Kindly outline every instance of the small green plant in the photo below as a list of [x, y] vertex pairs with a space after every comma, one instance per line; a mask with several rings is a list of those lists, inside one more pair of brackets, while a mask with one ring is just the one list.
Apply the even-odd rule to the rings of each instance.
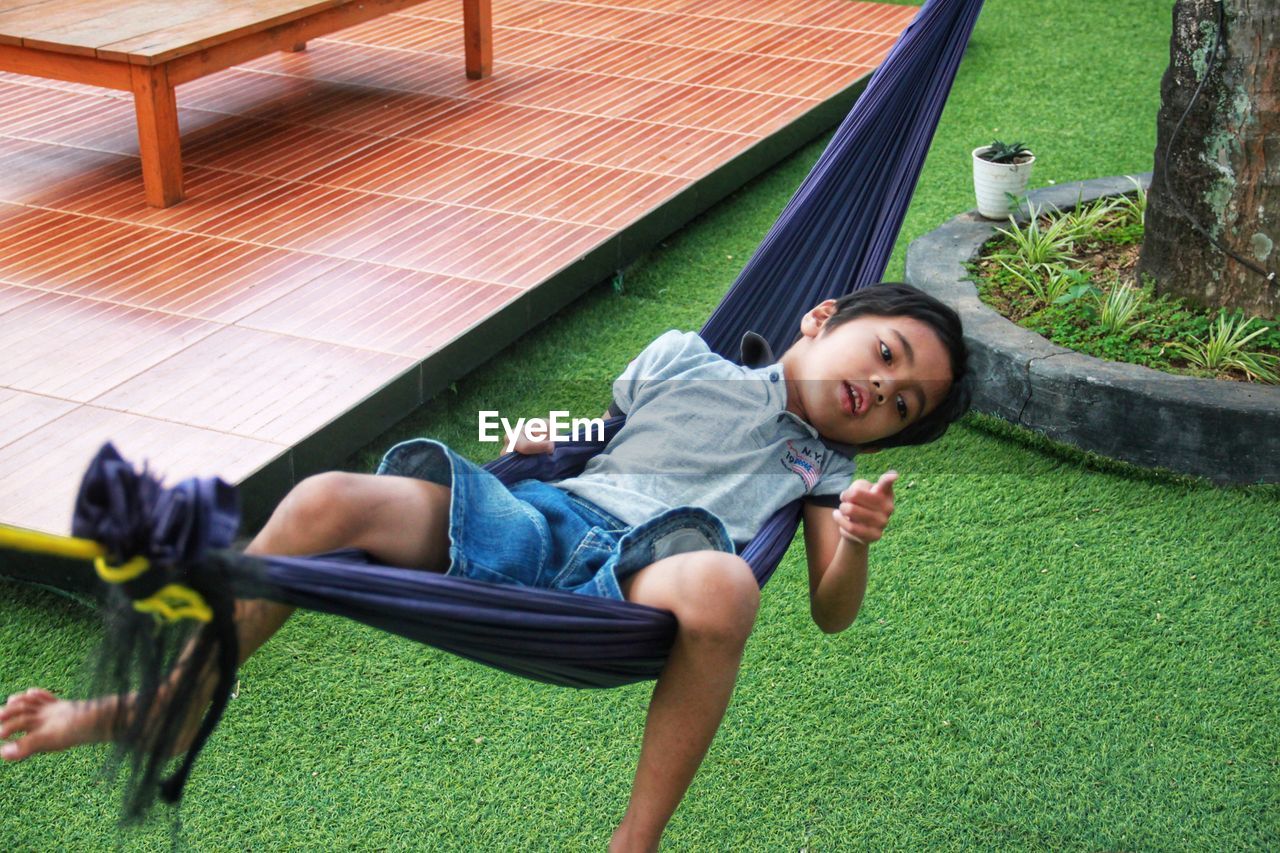
[[1145, 223], [1145, 215], [1147, 204], [1147, 192], [1140, 182], [1129, 175], [1130, 182], [1134, 184], [1136, 191], [1132, 194], [1118, 197], [1115, 208], [1126, 225], [1141, 226]]
[[1042, 225], [1041, 211], [1031, 205], [1029, 212], [1029, 218], [1024, 227], [1010, 216], [1011, 229], [996, 229], [1010, 239], [1013, 246], [1012, 250], [991, 255], [992, 259], [1011, 262], [1029, 274], [1035, 274], [1044, 267], [1062, 263], [1069, 258], [1074, 247], [1069, 225], [1063, 217], [1052, 218]]
[[1081, 286], [1088, 287], [1088, 276], [1079, 270], [1070, 268], [1063, 264], [1046, 264], [1032, 270], [1020, 270], [1002, 261], [1001, 265], [1032, 294], [1035, 299], [1044, 305], [1059, 303], [1070, 290]]
[[994, 140], [988, 147], [976, 156], [993, 163], [1012, 163], [1019, 157], [1033, 154], [1022, 142], [1005, 143], [1000, 140]]
[[1067, 222], [1066, 229], [1073, 243], [1078, 243], [1095, 234], [1100, 230], [1103, 222], [1120, 208], [1121, 202], [1116, 198], [1102, 198], [1086, 204], [1079, 204], [1071, 211], [1061, 216]]
[[1105, 297], [1100, 296], [1096, 297], [1096, 305], [1100, 324], [1109, 334], [1131, 334], [1151, 321], [1146, 320], [1138, 322], [1133, 321], [1134, 316], [1146, 300], [1144, 292], [1136, 288], [1117, 282]]
[[1102, 291], [1093, 284], [1086, 273], [1082, 271], [1075, 271], [1082, 280], [1072, 284], [1065, 292], [1053, 300], [1054, 305], [1065, 305], [1087, 296], [1096, 298], [1102, 296]]
[[1191, 336], [1194, 345], [1179, 343], [1175, 345], [1183, 357], [1193, 366], [1216, 372], [1229, 369], [1239, 370], [1251, 379], [1274, 384], [1280, 382], [1277, 367], [1280, 363], [1280, 356], [1254, 351], [1246, 346], [1265, 331], [1264, 327], [1245, 334], [1255, 318], [1246, 318], [1238, 314], [1228, 318], [1225, 311], [1220, 311], [1216, 321], [1204, 339]]

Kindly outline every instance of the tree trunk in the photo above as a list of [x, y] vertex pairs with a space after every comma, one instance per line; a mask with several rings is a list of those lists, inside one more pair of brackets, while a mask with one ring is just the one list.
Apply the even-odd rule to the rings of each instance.
[[[1280, 266], [1280, 41], [1280, 3], [1275, 0], [1224, 0], [1224, 32], [1218, 39], [1216, 58], [1207, 54], [1217, 32], [1214, 0], [1175, 0], [1170, 64], [1161, 83], [1162, 104], [1157, 119], [1157, 145], [1139, 272], [1152, 276], [1160, 293], [1170, 293], [1210, 307], [1240, 308], [1251, 314], [1274, 318], [1280, 311], [1280, 283], [1267, 279], [1216, 247], [1190, 224], [1194, 221], [1228, 249], [1269, 272]], [[1170, 137], [1205, 74], [1207, 78], [1166, 157]], [[1184, 206], [1191, 221], [1179, 209], [1173, 196]]]

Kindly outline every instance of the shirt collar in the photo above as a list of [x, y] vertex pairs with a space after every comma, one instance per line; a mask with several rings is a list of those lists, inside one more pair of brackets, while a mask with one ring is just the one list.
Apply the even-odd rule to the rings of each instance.
[[747, 331], [742, 337], [740, 345], [740, 363], [749, 368], [761, 368], [775, 363], [776, 359], [768, 342], [763, 336], [752, 331]]

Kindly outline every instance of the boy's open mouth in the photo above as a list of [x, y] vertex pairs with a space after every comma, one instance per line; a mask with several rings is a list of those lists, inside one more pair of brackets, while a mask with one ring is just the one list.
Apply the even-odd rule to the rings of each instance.
[[846, 413], [852, 415], [862, 415], [865, 411], [866, 397], [858, 387], [849, 382], [843, 382], [841, 392], [841, 404]]

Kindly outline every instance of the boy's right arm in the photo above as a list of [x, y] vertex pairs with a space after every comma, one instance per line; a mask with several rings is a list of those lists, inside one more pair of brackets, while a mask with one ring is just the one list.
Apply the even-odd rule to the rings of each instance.
[[843, 492], [839, 509], [834, 510], [815, 504], [805, 505], [804, 532], [810, 583], [811, 615], [817, 625], [826, 633], [841, 632], [853, 622], [861, 606], [866, 587], [869, 545], [881, 539], [894, 508], [892, 485], [899, 475], [893, 470], [882, 475], [874, 485], [861, 479]]

